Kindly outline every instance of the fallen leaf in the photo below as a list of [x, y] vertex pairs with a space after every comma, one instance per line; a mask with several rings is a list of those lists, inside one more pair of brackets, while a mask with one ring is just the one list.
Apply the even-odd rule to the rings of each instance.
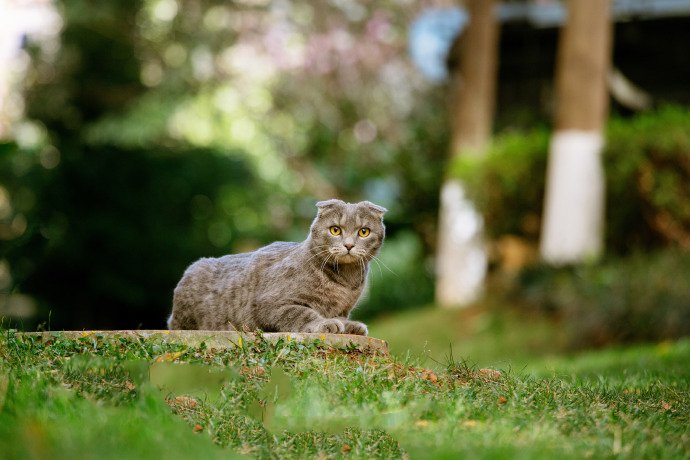
[[462, 426], [465, 427], [469, 428], [476, 427], [478, 424], [479, 423], [475, 420], [466, 420], [462, 422]]
[[437, 383], [438, 379], [437, 375], [432, 371], [428, 370], [423, 370], [420, 375], [421, 379], [426, 380], [428, 380], [435, 384]]
[[495, 380], [499, 379], [502, 375], [503, 374], [499, 371], [494, 369], [488, 368], [481, 368], [483, 369], [479, 369], [479, 374], [480, 374], [484, 377], [494, 380]]
[[415, 426], [421, 428], [423, 428], [429, 426], [429, 421], [427, 420], [418, 420], [415, 422]]
[[134, 390], [136, 388], [134, 384], [128, 380], [128, 381], [125, 382], [125, 387], [130, 391]]
[[178, 396], [173, 399], [168, 401], [169, 405], [179, 408], [188, 409], [192, 409], [196, 407], [198, 403], [194, 398], [187, 396]]
[[671, 409], [671, 405], [668, 403], [664, 401], [663, 400], [661, 405], [663, 410], [666, 411], [667, 411]]
[[261, 376], [265, 374], [266, 373], [265, 369], [261, 366], [257, 366], [251, 367], [247, 366], [243, 366], [240, 370], [240, 374], [246, 376], [246, 375], [255, 376]]
[[342, 449], [341, 447], [341, 452], [343, 453], [347, 453], [351, 451], [351, 446], [347, 444], [343, 444]]
[[181, 352], [173, 352], [165, 353], [159, 356], [154, 361], [158, 363], [163, 362], [168, 362], [173, 361], [179, 358], [184, 352], [180, 351]]
[[507, 399], [503, 396], [499, 396], [498, 401], [497, 399], [498, 404], [502, 405], [507, 403]]
[[199, 432], [203, 430], [203, 428], [200, 424], [196, 424], [193, 428], [194, 433], [195, 432]]

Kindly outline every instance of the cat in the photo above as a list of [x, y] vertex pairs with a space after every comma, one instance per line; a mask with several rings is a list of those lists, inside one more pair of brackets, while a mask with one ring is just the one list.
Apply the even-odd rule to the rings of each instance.
[[385, 236], [383, 216], [387, 209], [367, 201], [348, 203], [335, 199], [316, 203], [317, 213], [306, 239], [302, 243], [276, 242], [252, 252], [225, 256], [218, 258], [202, 258], [188, 267], [174, 291], [172, 313], [168, 321], [168, 329], [234, 330], [241, 331], [288, 332], [368, 334], [367, 325], [347, 318], [363, 292], [367, 280], [368, 264], [379, 252]]

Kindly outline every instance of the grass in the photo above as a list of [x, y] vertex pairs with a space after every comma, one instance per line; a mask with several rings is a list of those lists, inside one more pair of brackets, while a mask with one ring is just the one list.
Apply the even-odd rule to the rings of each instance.
[[425, 359], [424, 364], [435, 369], [442, 370], [445, 366], [445, 358], [451, 351], [465, 360], [481, 367], [492, 367], [522, 369], [545, 357], [560, 355], [565, 346], [565, 335], [558, 324], [542, 316], [527, 314], [511, 310], [494, 310], [477, 307], [466, 309], [442, 309], [429, 307], [402, 313], [378, 320], [369, 326], [370, 335], [383, 338], [388, 342], [392, 353], [401, 359], [409, 354]]
[[[465, 351], [454, 348], [455, 358], [446, 352], [444, 365], [432, 370], [413, 358], [365, 355], [355, 350], [328, 350], [315, 343], [270, 343], [259, 341], [228, 349], [195, 348], [144, 339], [107, 339], [93, 335], [70, 341], [58, 335], [46, 341], [2, 329], [0, 333], [0, 458], [228, 458], [248, 456], [254, 458], [576, 458], [588, 457], [678, 458], [690, 456], [690, 340], [568, 356], [536, 355], [530, 344], [512, 355], [531, 360], [527, 369], [483, 370], [462, 360]], [[515, 327], [530, 330], [519, 318], [507, 318]], [[515, 338], [493, 348], [497, 354]], [[487, 354], [481, 359], [494, 360], [498, 355]], [[379, 331], [389, 325], [373, 325]]]

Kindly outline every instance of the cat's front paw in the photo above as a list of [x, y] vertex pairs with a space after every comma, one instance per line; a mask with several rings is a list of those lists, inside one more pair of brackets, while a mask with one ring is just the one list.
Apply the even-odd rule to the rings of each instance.
[[347, 334], [351, 334], [367, 336], [368, 334], [368, 330], [367, 326], [363, 323], [356, 321], [348, 320], [344, 320], [344, 327], [345, 325], [344, 332]]
[[334, 318], [325, 318], [323, 319], [315, 320], [305, 326], [305, 332], [318, 333], [344, 333], [345, 327], [342, 321], [338, 319]]

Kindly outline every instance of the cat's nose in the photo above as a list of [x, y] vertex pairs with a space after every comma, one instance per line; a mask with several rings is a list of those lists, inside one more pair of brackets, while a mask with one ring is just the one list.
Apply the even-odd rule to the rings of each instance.
[[354, 246], [354, 244], [346, 243], [344, 243], [344, 247], [348, 250], [348, 253]]

